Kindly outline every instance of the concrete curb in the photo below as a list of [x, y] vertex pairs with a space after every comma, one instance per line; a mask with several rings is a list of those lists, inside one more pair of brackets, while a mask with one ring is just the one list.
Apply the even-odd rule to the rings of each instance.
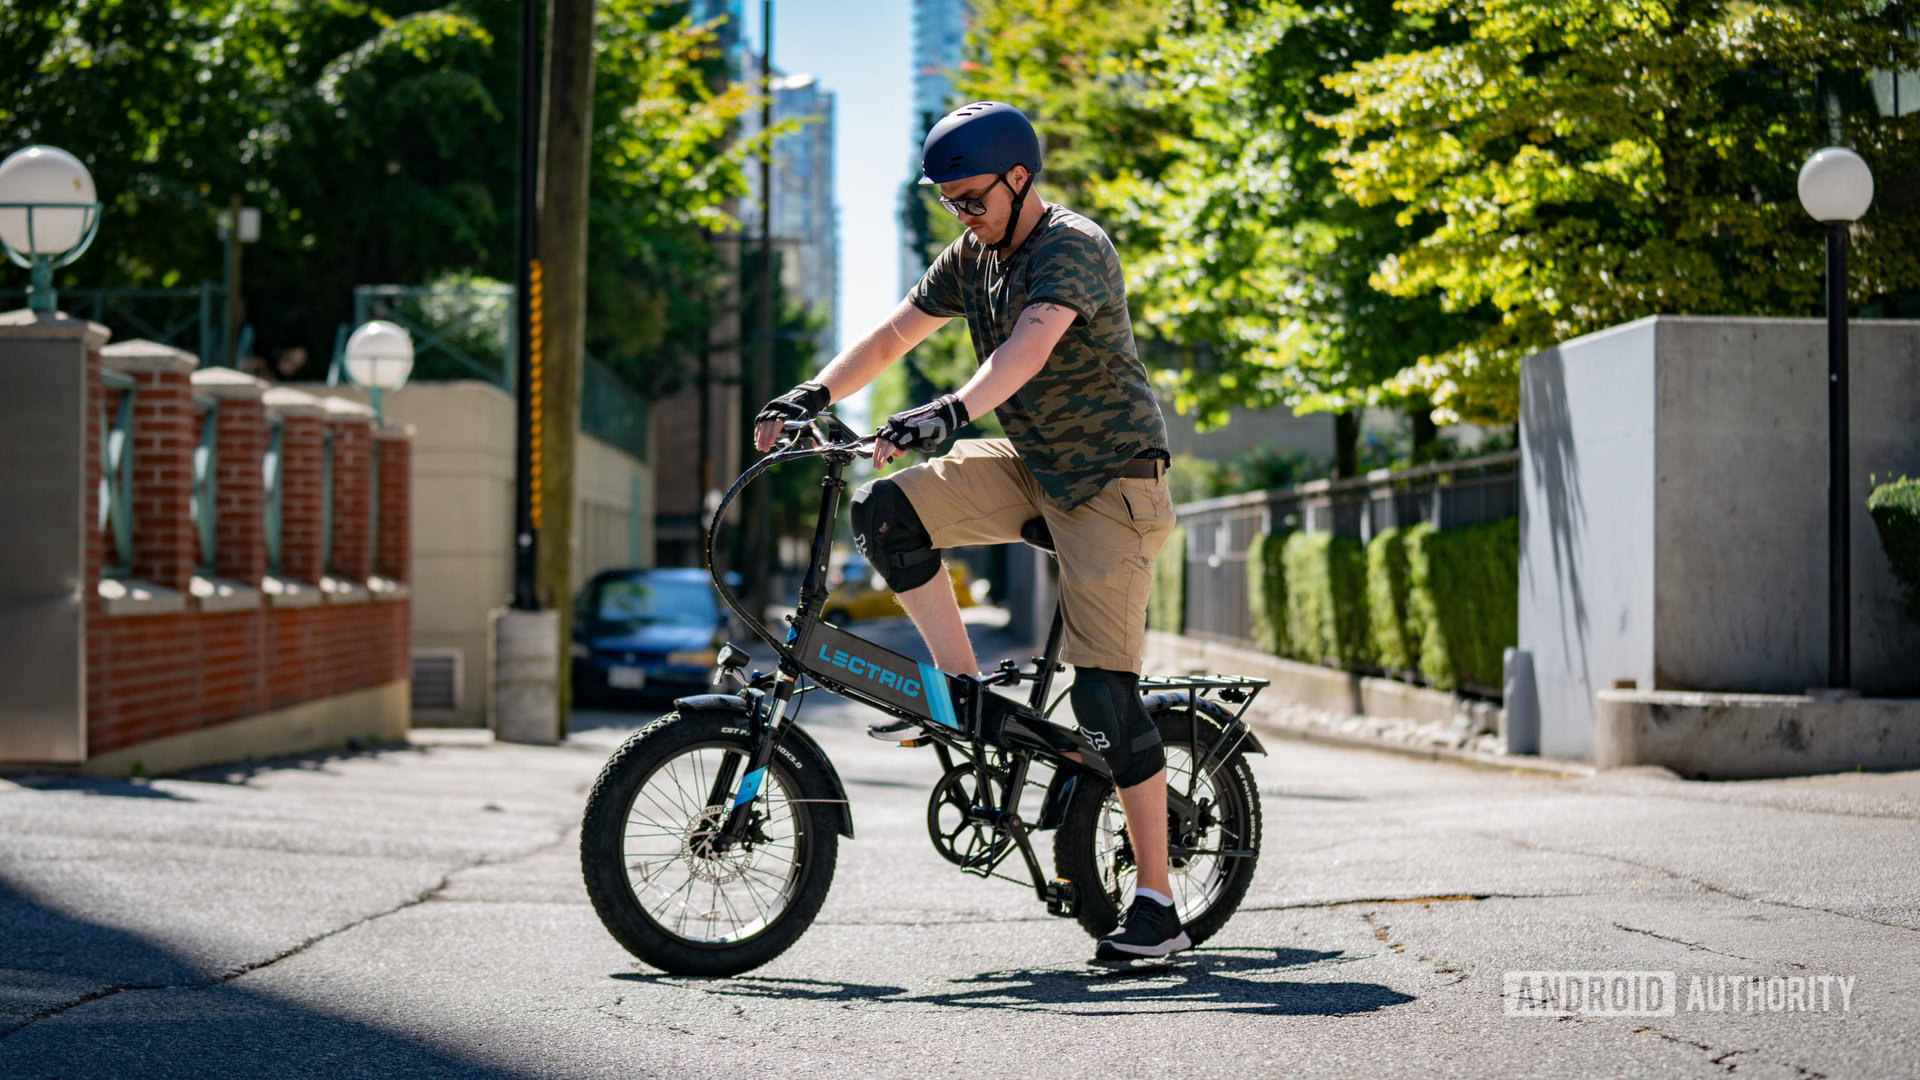
[[1363, 736], [1342, 734], [1304, 726], [1283, 724], [1250, 718], [1250, 723], [1257, 734], [1294, 741], [1343, 748], [1387, 753], [1409, 758], [1464, 766], [1494, 771], [1532, 773], [1562, 778], [1584, 778], [1594, 776], [1597, 770], [1590, 764], [1526, 755], [1512, 756]]

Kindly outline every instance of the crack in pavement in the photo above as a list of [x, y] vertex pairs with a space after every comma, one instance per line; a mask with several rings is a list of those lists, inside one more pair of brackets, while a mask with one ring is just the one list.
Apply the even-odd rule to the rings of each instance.
[[1801, 970], [1808, 970], [1807, 965], [1785, 960], [1777, 961], [1759, 959], [1726, 952], [1701, 944], [1688, 941], [1649, 930], [1629, 926], [1615, 921], [1612, 925], [1619, 930], [1643, 935], [1684, 946], [1691, 950], [1704, 951], [1717, 955], [1756, 964], [1783, 963], [1790, 967]]
[[386, 909], [357, 918], [339, 926], [315, 934], [268, 957], [238, 965], [209, 978], [183, 983], [133, 983], [117, 984], [87, 992], [73, 999], [47, 1007], [0, 1031], [1, 1041], [32, 1025], [89, 1003], [127, 992], [169, 990], [202, 990], [219, 986], [302, 953], [322, 942], [352, 930], [433, 900], [450, 887], [455, 877], [470, 870], [492, 865], [509, 865], [548, 851], [564, 843], [573, 828], [569, 826], [553, 839], [508, 858], [498, 860], [485, 856], [457, 866], [447, 871], [436, 884]]
[[1591, 895], [1584, 893], [1522, 894], [1494, 893], [1490, 892], [1429, 895], [1406, 897], [1369, 897], [1272, 905], [1256, 905], [1239, 907], [1238, 912], [1255, 912], [1337, 908], [1356, 905], [1405, 904], [1426, 904], [1452, 902], [1478, 901], [1492, 899], [1547, 899], [1570, 898]]
[[[1696, 1040], [1668, 1033], [1650, 1026], [1637, 1029], [1631, 1033], [1635, 1035], [1650, 1034], [1667, 1042], [1694, 1048], [1704, 1053], [1717, 1055], [1709, 1059], [1708, 1063], [1722, 1068], [1726, 1073], [1734, 1073], [1740, 1066], [1736, 1063], [1730, 1063], [1726, 1060], [1738, 1054], [1753, 1055], [1756, 1051], [1739, 1049], [1722, 1051]], [[1794, 1070], [1800, 1076], [1809, 1080], [1826, 1080], [1827, 1075], [1798, 1065], [1776, 1059], [1759, 1059]], [[1583, 1018], [1563, 1017], [1583, 1024], [1596, 1022]]]
[[1662, 866], [1607, 853], [1564, 849], [1485, 832], [1466, 830], [1468, 834], [1532, 851], [1599, 859], [1661, 874], [1686, 882], [1707, 891], [1745, 902], [1824, 914], [1896, 929], [1920, 932], [1920, 927], [1814, 906], [1747, 895]]

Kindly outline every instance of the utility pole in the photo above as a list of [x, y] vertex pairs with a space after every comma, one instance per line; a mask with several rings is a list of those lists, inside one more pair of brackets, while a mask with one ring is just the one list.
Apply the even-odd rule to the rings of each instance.
[[536, 313], [539, 302], [537, 192], [538, 88], [538, 0], [522, 0], [519, 106], [515, 322], [516, 457], [513, 609], [521, 611], [538, 611], [540, 606], [535, 586], [537, 527], [535, 516], [532, 388], [536, 385], [536, 355], [540, 353], [543, 327]]
[[542, 403], [545, 374], [546, 328], [538, 195], [539, 73], [539, 0], [522, 0], [521, 14], [515, 316], [516, 473], [512, 596], [510, 606], [489, 611], [491, 682], [488, 719], [497, 740], [548, 745], [559, 740], [565, 732], [561, 667], [570, 663], [569, 652], [561, 645], [558, 613], [542, 609], [537, 580], [539, 541], [543, 522], [542, 477], [546, 447]]
[[[761, 133], [763, 141], [760, 165], [761, 222], [757, 292], [757, 357], [752, 369], [748, 409], [757, 409], [772, 396], [771, 377], [774, 362], [772, 220], [773, 195], [772, 166], [773, 88], [772, 84], [773, 0], [762, 0], [762, 88]], [[757, 616], [764, 612], [768, 599], [773, 531], [771, 519], [771, 489], [764, 481], [752, 489], [747, 575], [749, 608]]]
[[561, 734], [565, 734], [569, 694], [574, 486], [586, 322], [587, 226], [592, 133], [595, 0], [549, 0], [546, 70], [546, 108], [543, 116], [540, 181], [541, 222], [540, 261], [545, 279], [546, 360], [544, 376], [536, 387], [536, 420], [542, 433], [544, 464], [536, 473], [542, 511], [538, 585], [541, 598], [558, 612], [558, 668]]

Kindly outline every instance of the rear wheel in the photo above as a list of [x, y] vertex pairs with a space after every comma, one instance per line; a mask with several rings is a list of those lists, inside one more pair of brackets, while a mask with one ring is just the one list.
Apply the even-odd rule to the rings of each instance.
[[[1197, 765], [1227, 721], [1203, 702], [1196, 727], [1183, 704], [1161, 707], [1151, 713], [1163, 740], [1169, 790], [1190, 800], [1195, 812], [1183, 824], [1170, 809], [1170, 876], [1176, 911], [1195, 946], [1205, 941], [1227, 924], [1250, 886], [1256, 867], [1262, 827], [1257, 786], [1242, 749], [1195, 775]], [[1055, 840], [1056, 871], [1075, 885], [1075, 917], [1096, 938], [1112, 932], [1135, 887], [1136, 870], [1118, 795], [1111, 783], [1084, 772], [1079, 778]]]
[[746, 837], [730, 845], [715, 842], [742, 781], [750, 748], [744, 716], [704, 711], [684, 716], [671, 712], [630, 738], [606, 763], [589, 796], [582, 827], [582, 869], [590, 900], [608, 931], [635, 956], [660, 970], [683, 975], [727, 976], [755, 968], [775, 958], [803, 935], [823, 903], [832, 879], [837, 852], [836, 794], [810, 774], [800, 776], [776, 753], [764, 776]]

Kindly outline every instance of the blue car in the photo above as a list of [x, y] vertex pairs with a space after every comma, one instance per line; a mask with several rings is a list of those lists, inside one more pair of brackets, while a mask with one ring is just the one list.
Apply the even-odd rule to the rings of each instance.
[[589, 580], [576, 599], [571, 648], [575, 700], [614, 700], [641, 696], [669, 698], [703, 691], [707, 686], [718, 647], [724, 640], [725, 615], [706, 571], [695, 568], [605, 570]]

